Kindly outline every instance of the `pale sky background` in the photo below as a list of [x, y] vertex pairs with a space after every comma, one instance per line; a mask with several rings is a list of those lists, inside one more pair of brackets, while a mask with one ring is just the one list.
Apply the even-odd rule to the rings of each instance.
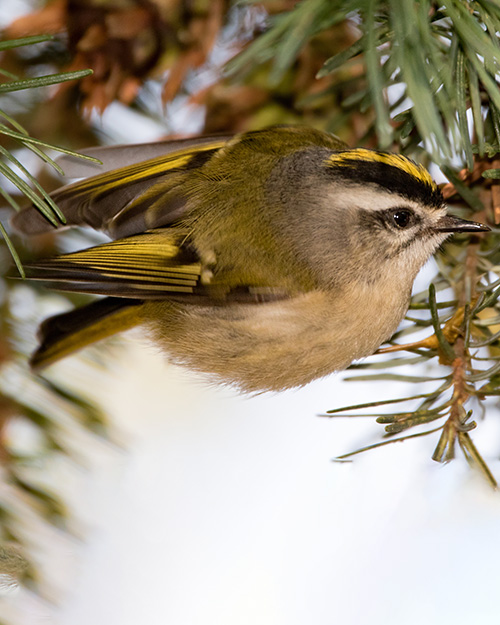
[[[90, 540], [82, 555], [79, 574], [56, 623], [62, 625], [107, 624], [232, 625], [375, 624], [396, 625], [455, 623], [497, 624], [500, 611], [499, 499], [467, 471], [461, 458], [445, 468], [431, 461], [434, 440], [414, 441], [374, 451], [345, 466], [329, 462], [333, 456], [374, 440], [375, 426], [368, 421], [334, 421], [315, 417], [315, 412], [350, 401], [374, 398], [392, 389], [361, 390], [332, 377], [292, 393], [243, 399], [225, 391], [203, 388], [181, 371], [164, 369], [160, 362], [141, 350], [108, 393], [122, 396], [115, 403], [134, 443], [118, 469], [94, 476], [83, 507], [92, 507]], [[137, 369], [146, 374], [136, 386]], [[492, 468], [498, 475], [500, 463], [493, 461]]]
[[[403, 384], [349, 384], [336, 375], [295, 391], [247, 398], [226, 389], [209, 387], [193, 375], [169, 364], [134, 333], [109, 374], [97, 376], [75, 359], [68, 359], [53, 373], [70, 379], [88, 376], [88, 384], [107, 407], [122, 449], [101, 444], [81, 453], [85, 461], [79, 468], [62, 463], [48, 479], [59, 480], [71, 504], [75, 529], [85, 541], [60, 537], [58, 548], [52, 542], [53, 530], [40, 535], [40, 560], [59, 597], [59, 605], [44, 602], [17, 588], [0, 598], [0, 621], [25, 625], [338, 625], [435, 625], [498, 625], [500, 616], [500, 499], [470, 471], [460, 453], [452, 464], [443, 467], [430, 460], [438, 435], [378, 449], [358, 457], [350, 464], [330, 462], [335, 456], [377, 441], [383, 429], [371, 419], [341, 420], [320, 418], [315, 415], [333, 407], [415, 392], [415, 387]], [[495, 475], [500, 478], [500, 428], [496, 409], [472, 435]], [[110, 108], [102, 122], [116, 141], [123, 141], [119, 107]], [[144, 141], [153, 139], [158, 128], [138, 126]], [[432, 272], [427, 270], [415, 289], [425, 288]]]

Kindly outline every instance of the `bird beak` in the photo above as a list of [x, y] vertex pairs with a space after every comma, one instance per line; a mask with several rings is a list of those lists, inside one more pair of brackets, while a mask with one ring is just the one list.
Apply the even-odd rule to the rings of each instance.
[[466, 220], [450, 215], [445, 215], [439, 219], [434, 228], [437, 232], [484, 232], [492, 230], [487, 226], [480, 223]]

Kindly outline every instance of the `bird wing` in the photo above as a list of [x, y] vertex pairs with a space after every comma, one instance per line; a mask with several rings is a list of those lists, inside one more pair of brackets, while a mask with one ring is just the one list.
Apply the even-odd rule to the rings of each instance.
[[58, 290], [103, 294], [113, 296], [145, 299], [153, 297], [162, 299], [174, 293], [193, 293], [200, 281], [201, 265], [194, 253], [188, 251], [181, 243], [182, 234], [169, 229], [160, 229], [144, 233], [30, 264], [25, 265], [27, 278], [55, 283]]
[[161, 141], [148, 143], [99, 146], [79, 150], [79, 153], [98, 159], [100, 163], [85, 160], [69, 155], [64, 155], [57, 158], [57, 162], [63, 170], [66, 178], [82, 178], [105, 173], [119, 168], [123, 168], [150, 159], [160, 158], [179, 151], [190, 150], [194, 153], [200, 148], [208, 144], [214, 144], [214, 142], [226, 142], [231, 139], [233, 135], [224, 135], [223, 134]]
[[47, 282], [56, 290], [97, 294], [138, 300], [165, 299], [201, 304], [259, 303], [281, 299], [287, 295], [282, 289], [239, 286], [235, 288], [205, 278], [204, 266], [195, 250], [186, 243], [187, 233], [177, 228], [164, 228], [150, 231], [86, 249], [25, 265], [26, 278]]
[[[118, 163], [129, 163], [123, 166], [62, 187], [50, 194], [66, 218], [65, 226], [86, 225], [105, 232], [112, 238], [126, 237], [153, 228], [170, 225], [184, 214], [187, 199], [181, 189], [182, 184], [193, 169], [200, 167], [225, 144], [229, 137], [219, 136], [197, 139], [139, 145], [110, 149], [110, 158], [105, 157], [106, 148], [96, 148], [92, 153], [104, 159], [104, 170], [110, 169]], [[30, 206], [15, 215], [12, 221], [14, 228], [23, 234], [30, 235], [53, 231], [54, 227], [35, 207]]]

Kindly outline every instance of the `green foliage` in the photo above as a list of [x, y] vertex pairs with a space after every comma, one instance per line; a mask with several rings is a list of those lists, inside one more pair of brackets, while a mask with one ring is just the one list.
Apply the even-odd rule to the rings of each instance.
[[[56, 226], [65, 222], [64, 217], [54, 202], [37, 181], [26, 168], [14, 155], [12, 151], [0, 146], [0, 173], [40, 210], [43, 215]], [[31, 137], [24, 127], [0, 108], [0, 117], [4, 119], [6, 123], [0, 123], [0, 136], [9, 137], [20, 147], [25, 147], [51, 166], [59, 173], [63, 173], [57, 163], [39, 148], [56, 151], [91, 160], [95, 160], [70, 150], [41, 141]], [[19, 80], [9, 72], [0, 71], [8, 80], [0, 85], [0, 96], [20, 90], [38, 88], [61, 83], [66, 81], [79, 79], [92, 74], [91, 70], [61, 73], [24, 80]], [[0, 51], [48, 41], [53, 37], [44, 35], [0, 42]], [[21, 262], [4, 225], [0, 221], [0, 231], [12, 255], [20, 273], [24, 278], [24, 273]], [[4, 188], [0, 187], [0, 193], [12, 208], [19, 210], [18, 201]], [[30, 181], [34, 189], [26, 182], [25, 177]]]
[[276, 86], [281, 80], [286, 72], [292, 65], [303, 46], [316, 34], [331, 27], [345, 19], [350, 10], [341, 6], [345, 4], [340, 0], [329, 2], [322, 0], [309, 0], [297, 4], [294, 10], [280, 14], [269, 20], [269, 29], [257, 38], [248, 49], [237, 56], [226, 65], [226, 73], [231, 76], [241, 75], [258, 65], [272, 60], [272, 69], [269, 79], [270, 83]]

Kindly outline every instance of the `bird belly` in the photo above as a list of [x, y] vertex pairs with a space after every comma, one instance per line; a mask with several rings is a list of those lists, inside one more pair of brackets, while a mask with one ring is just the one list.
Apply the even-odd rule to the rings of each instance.
[[[215, 381], [234, 385], [246, 392], [277, 391], [304, 385], [315, 379], [346, 368], [352, 361], [369, 355], [395, 331], [407, 308], [407, 301], [391, 305], [388, 312], [386, 301], [381, 309], [381, 302], [364, 298], [362, 307], [347, 297], [339, 298], [330, 293], [315, 291], [282, 301], [262, 304], [207, 307], [155, 301], [145, 304], [145, 315], [152, 339], [164, 349], [173, 361], [210, 376]], [[342, 298], [342, 309], [337, 303]]]

